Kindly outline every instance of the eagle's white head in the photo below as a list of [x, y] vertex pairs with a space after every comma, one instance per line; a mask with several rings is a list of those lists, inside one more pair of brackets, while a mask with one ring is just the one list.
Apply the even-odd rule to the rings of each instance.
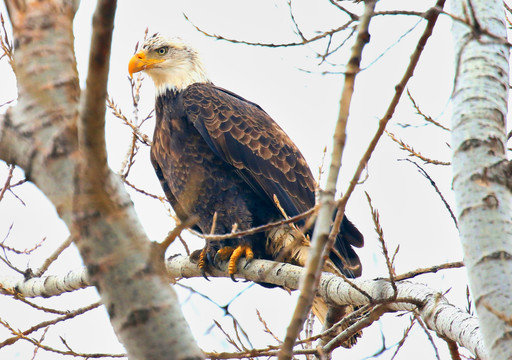
[[198, 52], [179, 38], [168, 38], [157, 33], [152, 36], [145, 41], [142, 46], [142, 50], [138, 51], [130, 60], [128, 69], [130, 76], [137, 72], [144, 71], [151, 77], [155, 84], [157, 95], [163, 93], [168, 89], [178, 91], [182, 90], [194, 83], [203, 83], [210, 82], [199, 56]]

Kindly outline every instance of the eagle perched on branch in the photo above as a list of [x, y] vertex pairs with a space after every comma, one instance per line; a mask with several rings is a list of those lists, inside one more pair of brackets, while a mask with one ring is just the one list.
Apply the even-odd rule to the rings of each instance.
[[[151, 151], [151, 161], [165, 193], [177, 215], [182, 221], [194, 215], [198, 220], [194, 228], [204, 234], [230, 234], [235, 225], [238, 232], [303, 213], [314, 207], [316, 182], [302, 154], [288, 136], [261, 107], [228, 90], [216, 86], [210, 82], [197, 51], [178, 38], [168, 38], [156, 33], [144, 42], [141, 49], [129, 61], [129, 74], [144, 71], [153, 79], [156, 89], [156, 124]], [[208, 242], [200, 255], [199, 264], [203, 272], [218, 260], [228, 260], [228, 270], [233, 279], [239, 258], [244, 257], [249, 261], [253, 258], [276, 259], [285, 245], [272, 243], [273, 239], [267, 240], [264, 232], [241, 237]], [[363, 236], [348, 219], [344, 218], [330, 258], [332, 272], [342, 273], [349, 277], [358, 277], [361, 273], [361, 263], [352, 246], [363, 247]], [[312, 309], [323, 323], [326, 314], [316, 300]], [[295, 259], [295, 263], [303, 266], [306, 259]]]

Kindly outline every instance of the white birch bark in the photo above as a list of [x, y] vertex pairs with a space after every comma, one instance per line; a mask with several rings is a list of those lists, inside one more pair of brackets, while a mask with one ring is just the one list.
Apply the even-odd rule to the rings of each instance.
[[[18, 82], [18, 101], [4, 116], [0, 116], [0, 158], [23, 168], [28, 179], [38, 186], [55, 206], [58, 213], [73, 233], [78, 234], [76, 243], [87, 267], [90, 281], [97, 287], [116, 333], [125, 347], [131, 360], [140, 359], [203, 359], [204, 355], [197, 345], [183, 315], [175, 292], [169, 285], [163, 262], [163, 252], [149, 242], [138, 219], [130, 199], [120, 179], [107, 167], [103, 136], [106, 90], [111, 32], [115, 3], [109, 0], [99, 1], [93, 24], [93, 38], [103, 45], [101, 51], [93, 45], [86, 91], [80, 91], [73, 47], [73, 19], [77, 3], [61, 0], [27, 1], [6, 1], [15, 37], [14, 69]], [[48, 278], [42, 288], [58, 290], [59, 282]], [[78, 167], [81, 157], [88, 160], [84, 165], [90, 165]], [[79, 99], [84, 103], [79, 114]], [[89, 150], [92, 156], [84, 156]], [[85, 121], [92, 116], [94, 121]]]
[[[449, 303], [447, 299], [439, 292], [423, 284], [411, 281], [405, 280], [396, 283], [397, 287], [397, 299], [407, 300], [391, 302], [387, 305], [391, 311], [412, 311], [417, 313], [424, 321], [430, 329], [434, 331], [440, 336], [455, 341], [461, 346], [467, 349], [474, 355], [483, 360], [487, 357], [479, 329], [478, 320], [465, 311]], [[293, 265], [263, 260], [253, 260], [247, 267], [241, 262], [240, 273], [236, 275], [238, 278], [258, 282], [266, 282], [282, 286], [291, 289], [298, 289], [305, 269]], [[323, 273], [318, 288], [318, 294], [325, 299], [327, 303], [339, 305], [365, 305], [370, 303], [368, 298], [341, 278], [329, 273]], [[369, 280], [365, 279], [349, 279], [352, 283], [369, 295], [373, 301], [378, 302], [389, 300], [394, 294], [393, 289], [389, 281], [384, 279]], [[202, 276], [196, 264], [190, 262], [189, 258], [184, 256], [175, 256], [167, 260], [167, 273], [174, 278], [185, 278]], [[211, 276], [227, 277], [226, 266], [222, 269], [212, 269]]]
[[[452, 8], [456, 16], [468, 20], [472, 26], [454, 20], [453, 34], [456, 51], [456, 63], [457, 67], [453, 99], [452, 138], [453, 160], [453, 187], [455, 192], [460, 235], [473, 299], [490, 359], [512, 359], [512, 270], [511, 186], [507, 179], [508, 173], [505, 153], [507, 145], [506, 122], [509, 81], [509, 49], [499, 38], [506, 39], [505, 13], [502, 1], [473, 0], [469, 1], [452, 1]], [[487, 36], [485, 32], [495, 34], [495, 38]]]
[[[440, 336], [455, 341], [480, 359], [487, 359], [480, 332], [477, 318], [449, 303], [441, 293], [423, 284], [409, 280], [397, 282], [397, 297], [409, 301], [391, 302], [388, 306], [391, 311], [414, 311], [420, 316], [428, 326]], [[75, 269], [61, 276], [47, 276], [26, 280], [22, 278], [0, 277], [0, 285], [3, 289], [20, 294], [25, 297], [54, 296], [90, 286], [85, 269]], [[301, 278], [305, 270], [301, 267], [264, 260], [253, 260], [249, 265], [241, 264], [237, 277], [246, 280], [276, 284], [291, 289], [298, 289]], [[321, 278], [319, 286], [319, 293], [329, 304], [345, 305], [349, 304], [358, 305], [365, 305], [369, 303], [369, 299], [342, 279], [332, 274], [324, 273]], [[372, 280], [354, 279], [350, 280], [377, 302], [389, 299], [393, 296], [393, 289], [389, 281], [382, 279]], [[167, 260], [167, 272], [171, 278], [185, 278], [202, 276], [196, 264], [191, 262], [188, 256], [174, 256]], [[227, 270], [225, 264], [219, 269], [212, 267], [210, 277], [228, 277]]]

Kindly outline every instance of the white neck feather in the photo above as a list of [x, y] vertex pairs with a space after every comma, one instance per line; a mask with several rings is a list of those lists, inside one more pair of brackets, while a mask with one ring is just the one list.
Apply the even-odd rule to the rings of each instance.
[[154, 82], [156, 90], [156, 96], [166, 92], [168, 90], [179, 91], [183, 90], [190, 85], [194, 83], [208, 83], [210, 81], [202, 64], [200, 61], [189, 62], [187, 61], [176, 63], [175, 61], [171, 66], [157, 67], [146, 70]]

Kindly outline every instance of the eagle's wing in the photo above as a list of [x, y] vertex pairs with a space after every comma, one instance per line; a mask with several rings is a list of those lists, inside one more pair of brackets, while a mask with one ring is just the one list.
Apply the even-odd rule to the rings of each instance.
[[[272, 202], [275, 194], [287, 216], [294, 216], [311, 208], [315, 205], [314, 192], [316, 184], [312, 174], [304, 158], [296, 146], [281, 128], [272, 120], [268, 114], [257, 105], [233, 93], [210, 84], [201, 84], [197, 83], [188, 87], [183, 94], [183, 105], [187, 115], [212, 150], [222, 159], [236, 168], [245, 181], [256, 191]], [[363, 247], [363, 236], [351, 222], [345, 217], [340, 228], [340, 233], [337, 238], [330, 256], [336, 267], [352, 278], [361, 275], [360, 261], [352, 246]]]
[[193, 84], [187, 88], [183, 94], [183, 103], [186, 114], [213, 151], [222, 159], [236, 168], [245, 181], [257, 192], [267, 197], [272, 203], [274, 194], [287, 215], [293, 216], [305, 211], [314, 206], [315, 180], [304, 158], [296, 146], [280, 127], [259, 106], [244, 99], [233, 93], [210, 84]]

